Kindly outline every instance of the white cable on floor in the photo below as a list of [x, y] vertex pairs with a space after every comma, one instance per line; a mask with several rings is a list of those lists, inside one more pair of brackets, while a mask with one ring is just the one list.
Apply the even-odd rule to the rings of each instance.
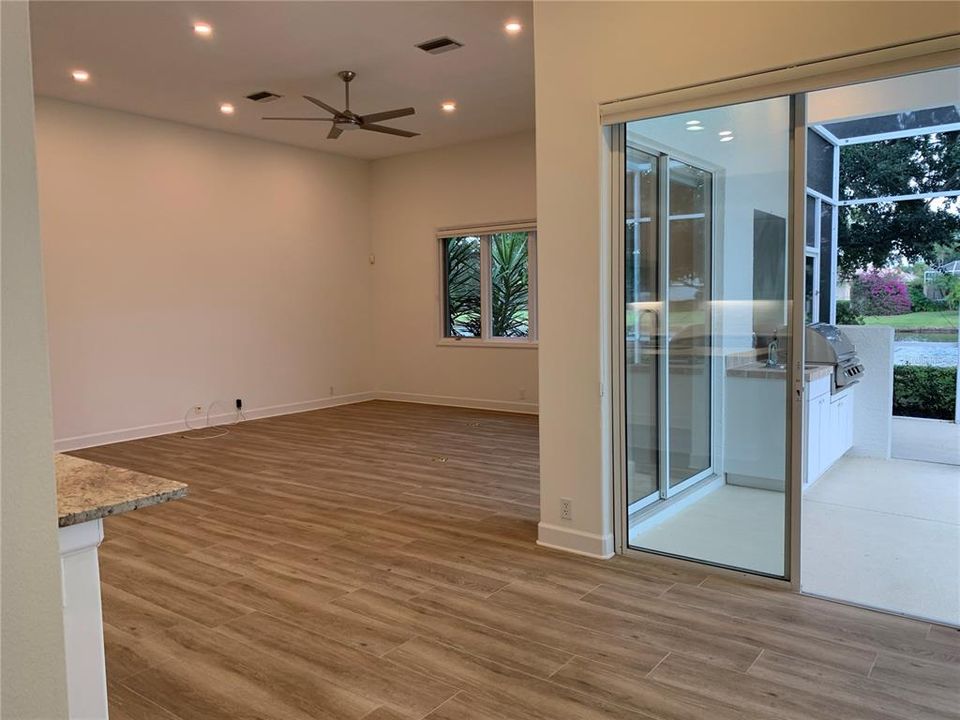
[[[207, 440], [219, 438], [228, 435], [230, 432], [229, 427], [222, 425], [210, 425], [210, 418], [211, 411], [214, 406], [219, 404], [219, 401], [214, 401], [207, 407], [206, 414], [206, 426], [202, 428], [192, 427], [188, 420], [190, 409], [185, 412], [184, 421], [188, 431], [219, 430], [216, 434], [206, 435], [201, 436], [197, 435], [180, 435], [181, 439], [190, 440]], [[242, 409], [237, 409], [236, 420], [230, 425], [235, 425], [246, 419]]]

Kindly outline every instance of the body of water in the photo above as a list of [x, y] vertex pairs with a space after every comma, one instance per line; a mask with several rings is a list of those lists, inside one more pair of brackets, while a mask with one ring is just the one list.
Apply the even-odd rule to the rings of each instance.
[[957, 367], [960, 354], [956, 333], [933, 334], [929, 336], [904, 333], [897, 333], [894, 343], [894, 365], [920, 365], [940, 367]]

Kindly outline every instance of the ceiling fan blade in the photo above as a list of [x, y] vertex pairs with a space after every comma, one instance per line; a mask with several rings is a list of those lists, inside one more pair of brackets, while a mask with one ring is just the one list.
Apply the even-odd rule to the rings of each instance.
[[323, 121], [330, 122], [334, 121], [334, 118], [301, 117], [275, 117], [272, 116], [260, 118], [266, 120], [278, 120], [301, 121]]
[[410, 107], [392, 110], [360, 116], [365, 123], [375, 123], [387, 120], [403, 117], [415, 114], [415, 109]]
[[322, 108], [336, 116], [336, 115], [340, 115], [340, 111], [327, 104], [324, 102], [313, 97], [304, 95], [303, 97], [310, 102]]
[[333, 125], [330, 131], [327, 136], [328, 139], [336, 139], [342, 134], [343, 130], [337, 125]]
[[421, 133], [412, 132], [395, 128], [388, 127], [380, 125], [365, 123], [359, 126], [361, 130], [365, 130], [388, 134], [404, 137], [412, 137], [419, 136]]

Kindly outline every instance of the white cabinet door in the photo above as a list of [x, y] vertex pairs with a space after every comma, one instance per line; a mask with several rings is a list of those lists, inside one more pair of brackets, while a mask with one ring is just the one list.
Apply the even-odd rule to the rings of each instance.
[[832, 465], [839, 458], [843, 451], [842, 446], [843, 442], [842, 419], [842, 408], [844, 400], [841, 398], [836, 399], [831, 399], [829, 406], [829, 433], [827, 458], [824, 469]]
[[807, 447], [805, 484], [810, 484], [818, 478], [820, 473], [820, 445], [819, 441], [820, 431], [820, 417], [817, 409], [819, 398], [808, 399], [806, 410], [806, 439]]
[[817, 477], [823, 474], [832, 463], [831, 456], [832, 451], [831, 446], [832, 441], [830, 405], [830, 398], [828, 394], [817, 398], [818, 429], [819, 431], [818, 441], [819, 447], [818, 458], [819, 462], [818, 467]]

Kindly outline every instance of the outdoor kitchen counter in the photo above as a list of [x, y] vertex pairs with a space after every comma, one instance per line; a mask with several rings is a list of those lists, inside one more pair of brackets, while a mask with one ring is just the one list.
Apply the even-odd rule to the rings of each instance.
[[65, 455], [55, 455], [58, 508], [58, 536], [61, 562], [63, 621], [65, 641], [69, 718], [106, 718], [108, 710], [98, 552], [98, 548], [103, 539], [103, 518], [181, 498], [187, 494], [187, 484]]
[[[778, 367], [769, 367], [762, 361], [752, 361], [728, 367], [726, 372], [728, 376], [737, 377], [780, 379], [786, 379], [786, 369]], [[804, 382], [809, 383], [819, 378], [828, 377], [832, 374], [832, 366], [826, 365], [806, 365], [804, 371]]]

